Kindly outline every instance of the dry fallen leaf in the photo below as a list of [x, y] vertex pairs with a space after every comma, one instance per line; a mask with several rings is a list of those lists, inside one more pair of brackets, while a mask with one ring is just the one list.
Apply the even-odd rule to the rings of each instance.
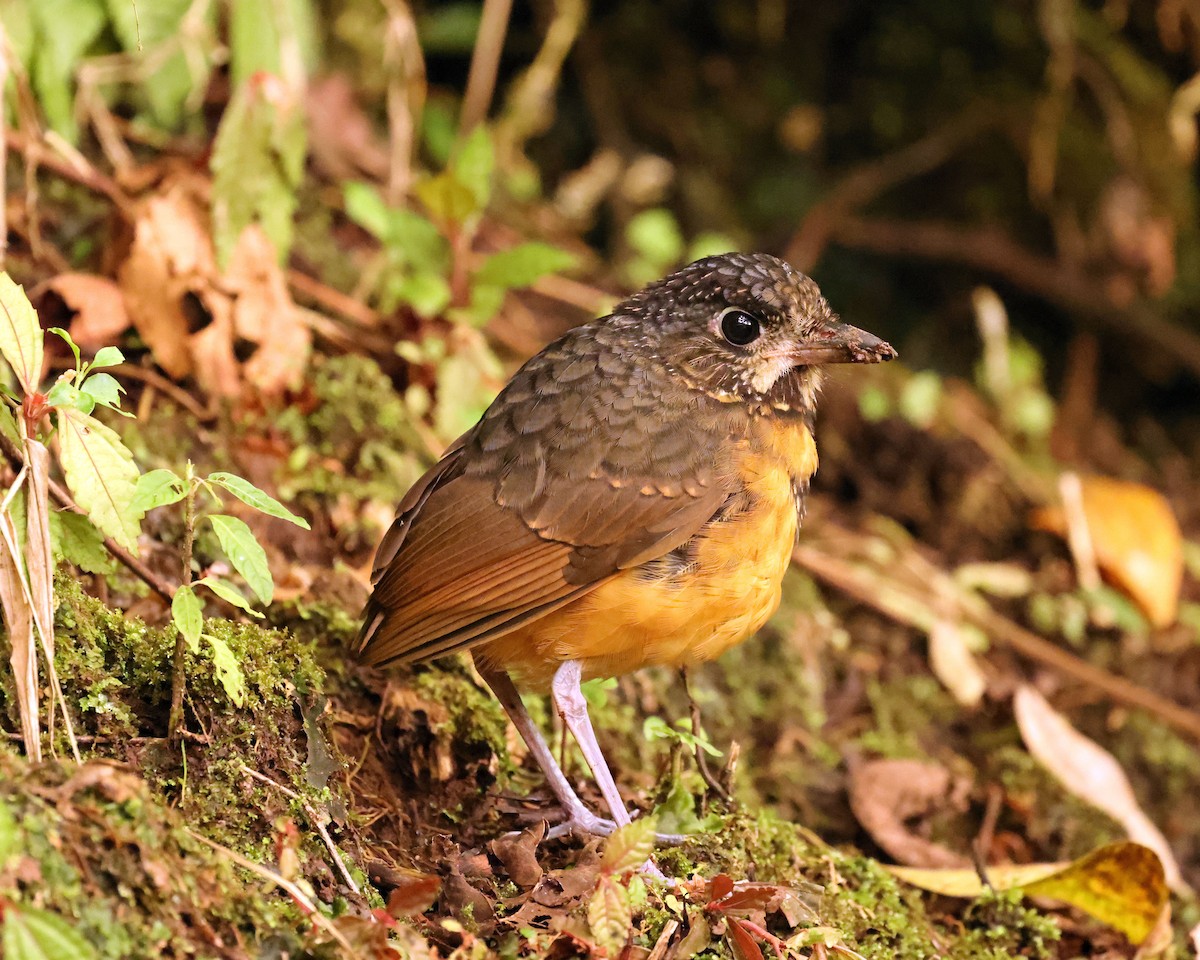
[[[1172, 625], [1177, 616], [1183, 565], [1182, 535], [1176, 518], [1168, 502], [1160, 493], [1144, 485], [1102, 477], [1082, 477], [1080, 481], [1082, 506], [1096, 560], [1103, 573], [1134, 600], [1155, 627]], [[1066, 536], [1068, 527], [1063, 508], [1056, 506], [1035, 511], [1030, 520], [1034, 527]]]
[[1097, 743], [1080, 733], [1031, 686], [1025, 685], [1017, 690], [1014, 699], [1014, 712], [1023, 739], [1031, 754], [1073, 794], [1107, 814], [1123, 826], [1132, 840], [1154, 851], [1157, 855], [1170, 888], [1181, 893], [1190, 892], [1166, 839], [1141, 808], [1125, 773], [1116, 759]]
[[959, 704], [968, 707], [978, 706], [986, 690], [987, 684], [982, 668], [968, 645], [967, 637], [962, 626], [956, 622], [940, 619], [934, 623], [929, 635], [929, 658], [931, 668], [936, 676]]
[[943, 767], [934, 763], [908, 759], [882, 759], [858, 764], [852, 770], [849, 793], [850, 805], [859, 823], [886, 852], [902, 863], [924, 867], [958, 867], [968, 865], [969, 859], [915, 833], [905, 822], [945, 808], [962, 810], [969, 783], [957, 780]]
[[184, 184], [174, 184], [163, 193], [147, 198], [136, 219], [134, 240], [127, 258], [118, 269], [118, 279], [132, 321], [162, 367], [171, 377], [182, 378], [193, 372], [193, 358], [189, 343], [190, 326], [184, 299], [210, 288], [216, 274], [215, 259], [203, 209]]
[[[1102, 847], [1072, 862], [997, 866], [987, 868], [988, 885], [997, 890], [1021, 889], [1026, 896], [1043, 896], [1073, 905], [1123, 933], [1135, 944], [1141, 943], [1153, 931], [1169, 898], [1162, 866], [1154, 851], [1133, 842], [1120, 842]], [[975, 869], [931, 870], [903, 867], [886, 867], [898, 878], [922, 889], [952, 897], [975, 898], [983, 893], [984, 885]]]
[[119, 336], [130, 326], [130, 319], [121, 289], [113, 280], [97, 275], [68, 272], [53, 277], [45, 285], [46, 289], [54, 292], [75, 315], [70, 324], [70, 333], [77, 345], [86, 352], [92, 353], [104, 346], [114, 344]]

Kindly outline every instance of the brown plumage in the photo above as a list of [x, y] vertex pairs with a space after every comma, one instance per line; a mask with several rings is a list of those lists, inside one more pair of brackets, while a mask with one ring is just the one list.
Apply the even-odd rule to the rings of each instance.
[[[618, 823], [628, 819], [576, 696], [579, 677], [621, 673], [648, 664], [684, 664], [712, 658], [758, 629], [775, 608], [816, 457], [811, 428], [822, 363], [889, 360], [895, 351], [876, 337], [838, 322], [813, 282], [772, 256], [732, 254], [700, 260], [624, 301], [612, 314], [570, 331], [523, 365], [484, 415], [408, 493], [379, 549], [359, 652], [368, 663], [426, 660], [468, 648], [525, 737], [540, 740], [507, 679], [510, 672], [540, 684], [553, 678], [554, 697], [593, 768]], [[603, 832], [611, 827], [582, 808], [556, 767], [547, 772], [573, 826]], [[544, 768], [544, 744], [529, 743]]]

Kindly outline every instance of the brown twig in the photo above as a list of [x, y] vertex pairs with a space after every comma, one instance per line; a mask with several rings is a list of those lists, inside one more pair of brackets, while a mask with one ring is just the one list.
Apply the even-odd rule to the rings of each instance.
[[786, 249], [785, 259], [804, 272], [808, 272], [816, 265], [838, 223], [855, 209], [863, 206], [897, 184], [929, 172], [943, 164], [984, 130], [996, 123], [997, 111], [987, 105], [975, 104], [943, 126], [911, 144], [857, 167], [841, 179], [823, 200], [810, 209]]
[[313, 807], [296, 792], [266, 775], [243, 764], [241, 768], [242, 772], [277, 789], [286, 796], [300, 804], [312, 825], [317, 831], [330, 854], [331, 858], [348, 887], [357, 895], [361, 895], [360, 889], [345, 865], [327, 829]]
[[57, 175], [86, 187], [109, 198], [123, 213], [130, 215], [134, 202], [118, 185], [115, 181], [91, 166], [71, 162], [53, 151], [42, 141], [29, 138], [18, 131], [6, 128], [4, 134], [7, 147], [23, 155], [30, 165], [44, 167]]
[[[914, 589], [871, 568], [805, 543], [794, 549], [793, 561], [821, 580], [899, 622], [923, 630], [927, 628], [925, 615], [931, 605], [952, 605], [959, 616], [1024, 657], [1101, 691], [1118, 703], [1148, 711], [1176, 729], [1200, 740], [1200, 715], [1134, 683], [1091, 664], [1036, 635], [1001, 614], [976, 595], [966, 595], [947, 574], [912, 550], [903, 558], [914, 578], [928, 587], [933, 596], [918, 596]], [[822, 530], [831, 540], [855, 540], [855, 535], [826, 521]]]
[[[109, 553], [123, 565], [142, 580], [157, 594], [169, 604], [173, 598], [175, 590], [173, 586], [109, 537], [105, 537], [103, 542]], [[49, 483], [50, 494], [59, 505], [76, 513], [85, 513], [74, 501], [70, 494], [52, 479]], [[25, 465], [21, 453], [7, 436], [0, 433], [0, 451], [9, 461], [15, 469], [19, 470]]]
[[[705, 752], [699, 744], [693, 749], [698, 770], [702, 778], [710, 790], [726, 801], [731, 799], [729, 791], [719, 781], [709, 768]], [[702, 735], [701, 716], [699, 706], [693, 697], [689, 687], [687, 667], [680, 667], [680, 676], [684, 691], [689, 703], [692, 734], [698, 738]]]
[[360, 326], [370, 328], [378, 327], [380, 323], [380, 315], [361, 301], [294, 269], [288, 269], [286, 277], [289, 285], [294, 293]]
[[426, 94], [426, 76], [424, 58], [418, 39], [416, 26], [411, 8], [405, 0], [381, 0], [387, 11], [387, 31], [385, 43], [385, 61], [389, 74], [387, 90], [387, 110], [389, 133], [389, 168], [387, 190], [387, 201], [396, 207], [403, 204], [411, 186], [414, 149]]
[[334, 939], [346, 952], [345, 956], [352, 958], [361, 958], [361, 953], [347, 940], [345, 936], [317, 907], [299, 886], [266, 867], [250, 860], [237, 852], [190, 829], [185, 827], [186, 832], [194, 839], [201, 842], [236, 864], [279, 887], [287, 893], [304, 912], [314, 925], [320, 927]]
[[888, 255], [958, 264], [990, 273], [1069, 312], [1089, 316], [1120, 333], [1136, 335], [1174, 357], [1195, 376], [1200, 377], [1200, 336], [1171, 323], [1149, 304], [1142, 301], [1122, 306], [1109, 300], [1097, 278], [1058, 260], [1029, 252], [996, 228], [964, 226], [940, 221], [920, 221], [850, 217], [833, 226], [833, 240], [846, 247]]
[[512, 0], [484, 0], [479, 29], [473, 51], [460, 117], [459, 138], [464, 138], [486, 117], [493, 97], [499, 63], [505, 41], [512, 4]]

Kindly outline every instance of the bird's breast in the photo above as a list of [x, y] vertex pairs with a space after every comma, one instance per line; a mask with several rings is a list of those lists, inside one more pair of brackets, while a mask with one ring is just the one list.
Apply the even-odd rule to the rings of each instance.
[[531, 682], [546, 681], [560, 662], [580, 659], [588, 676], [617, 676], [650, 664], [684, 665], [713, 659], [760, 628], [778, 607], [783, 576], [789, 565], [799, 523], [798, 494], [817, 467], [817, 455], [811, 432], [799, 418], [786, 420], [763, 417], [737, 443], [734, 460], [741, 489], [692, 539], [666, 556], [616, 574], [573, 603], [489, 643], [478, 654], [525, 676]]

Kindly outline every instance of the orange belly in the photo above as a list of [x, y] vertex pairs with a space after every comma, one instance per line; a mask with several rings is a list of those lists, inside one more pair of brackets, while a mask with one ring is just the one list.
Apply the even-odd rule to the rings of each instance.
[[772, 420], [747, 448], [739, 469], [750, 502], [745, 512], [704, 526], [692, 544], [694, 563], [678, 575], [652, 578], [639, 567], [613, 576], [576, 601], [477, 648], [475, 655], [536, 685], [545, 684], [563, 661], [581, 660], [586, 677], [619, 675], [649, 665], [687, 665], [715, 658], [759, 629], [779, 605], [782, 579], [790, 561], [798, 524], [793, 478], [807, 479], [817, 467], [816, 449], [810, 432], [799, 423], [785, 430]]

